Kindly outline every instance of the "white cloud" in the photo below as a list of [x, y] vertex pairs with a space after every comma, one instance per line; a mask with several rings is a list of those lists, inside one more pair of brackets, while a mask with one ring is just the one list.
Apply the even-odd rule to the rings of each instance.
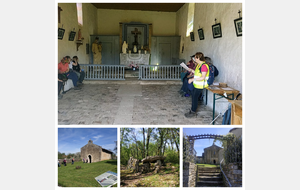
[[100, 138], [104, 136], [102, 135], [98, 135], [93, 137], [95, 139], [94, 142], [95, 142]]
[[109, 149], [113, 151], [116, 145], [115, 143], [111, 144], [105, 144], [101, 147], [105, 149]]

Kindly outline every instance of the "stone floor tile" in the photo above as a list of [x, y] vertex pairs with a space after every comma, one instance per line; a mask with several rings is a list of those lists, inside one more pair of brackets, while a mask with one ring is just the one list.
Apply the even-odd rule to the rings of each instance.
[[[191, 106], [191, 97], [181, 97], [178, 92], [182, 85], [167, 84], [169, 85], [160, 85], [150, 84], [146, 85], [134, 84], [124, 84], [94, 83], [90, 84], [88, 83], [83, 85], [81, 90], [71, 90], [64, 94], [63, 98], [58, 101], [58, 125], [143, 125], [209, 125], [212, 120], [212, 111], [209, 107], [202, 104], [199, 104], [197, 112], [198, 116], [194, 118], [185, 118], [184, 114], [188, 112]], [[222, 124], [222, 117], [219, 117], [214, 124]]]

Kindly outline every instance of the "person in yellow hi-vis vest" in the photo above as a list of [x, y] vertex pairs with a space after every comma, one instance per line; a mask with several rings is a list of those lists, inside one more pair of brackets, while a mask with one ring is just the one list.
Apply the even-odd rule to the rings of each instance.
[[[209, 67], [205, 62], [205, 58], [203, 53], [201, 52], [197, 52], [195, 55], [195, 61], [197, 65], [196, 66], [195, 70], [190, 69], [189, 71], [194, 73], [194, 78], [189, 79], [188, 82], [190, 85], [193, 81], [194, 90], [193, 88], [192, 95], [192, 106], [189, 112], [187, 113], [185, 113], [185, 117], [189, 118], [194, 117], [196, 116], [196, 112], [198, 105], [198, 99], [202, 93], [203, 89], [207, 87], [208, 87], [208, 85], [207, 81], [209, 77]], [[200, 70], [201, 67], [201, 72]]]

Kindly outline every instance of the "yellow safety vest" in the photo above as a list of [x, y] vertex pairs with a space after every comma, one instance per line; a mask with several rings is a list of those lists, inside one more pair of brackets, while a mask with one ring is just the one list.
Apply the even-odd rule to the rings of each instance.
[[194, 77], [196, 79], [201, 77], [202, 76], [202, 72], [201, 74], [200, 69], [201, 65], [203, 65], [204, 64], [207, 67], [208, 71], [207, 71], [205, 79], [201, 81], [195, 80], [193, 82], [194, 87], [198, 89], [203, 89], [209, 86], [207, 82], [207, 81], [209, 77], [209, 68], [208, 66], [205, 62], [202, 64], [200, 65], [199, 63], [197, 66], [195, 70]]

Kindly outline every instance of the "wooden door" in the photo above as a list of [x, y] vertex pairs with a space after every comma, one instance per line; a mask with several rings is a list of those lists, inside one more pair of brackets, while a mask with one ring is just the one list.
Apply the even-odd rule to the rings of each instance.
[[171, 65], [172, 58], [171, 55], [171, 43], [160, 43], [158, 44], [159, 56], [159, 65]]
[[102, 42], [102, 64], [105, 65], [113, 65], [113, 62], [114, 58], [112, 53], [113, 49], [113, 45], [112, 42]]

